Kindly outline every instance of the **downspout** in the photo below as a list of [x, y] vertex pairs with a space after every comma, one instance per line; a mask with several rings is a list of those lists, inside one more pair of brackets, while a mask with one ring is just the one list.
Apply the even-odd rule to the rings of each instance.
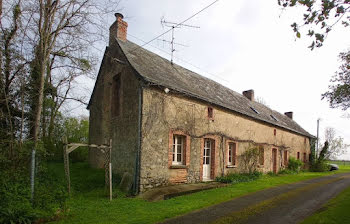
[[137, 144], [136, 159], [136, 163], [134, 181], [134, 188], [133, 190], [135, 195], [138, 195], [140, 191], [140, 168], [141, 160], [140, 162], [141, 151], [142, 131], [142, 117], [143, 97], [143, 88], [142, 84], [140, 84], [138, 94], [138, 139]]

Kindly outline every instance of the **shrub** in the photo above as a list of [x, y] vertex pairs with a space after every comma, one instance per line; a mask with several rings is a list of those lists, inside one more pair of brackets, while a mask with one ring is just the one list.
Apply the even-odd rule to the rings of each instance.
[[266, 173], [268, 176], [277, 176], [278, 174], [271, 171], [270, 171]]
[[278, 174], [281, 175], [295, 174], [298, 172], [288, 169], [283, 169], [279, 171]]
[[258, 160], [259, 156], [259, 150], [257, 146], [252, 146], [254, 145], [249, 144], [245, 151], [241, 154], [241, 159], [244, 166], [244, 169], [246, 173], [255, 173], [257, 169]]
[[52, 219], [58, 211], [65, 209], [67, 194], [65, 188], [64, 181], [51, 173], [45, 167], [47, 166], [39, 166], [35, 181], [35, 193], [33, 203], [30, 199], [30, 185], [29, 170], [23, 168], [16, 170], [7, 169], [0, 172], [0, 223], [31, 223], [39, 219], [43, 221]]
[[234, 173], [228, 174], [224, 176], [216, 178], [216, 181], [224, 183], [230, 183], [234, 184], [235, 183], [248, 182], [259, 179], [262, 175], [262, 173], [260, 172], [254, 171], [256, 172], [248, 173], [236, 174]]
[[329, 171], [330, 169], [330, 168], [326, 161], [322, 160], [317, 160], [315, 164], [314, 164], [310, 167], [310, 171], [315, 172], [322, 172]]
[[301, 161], [292, 157], [290, 157], [289, 160], [288, 165], [288, 169], [295, 172], [299, 172], [301, 167], [304, 164]]

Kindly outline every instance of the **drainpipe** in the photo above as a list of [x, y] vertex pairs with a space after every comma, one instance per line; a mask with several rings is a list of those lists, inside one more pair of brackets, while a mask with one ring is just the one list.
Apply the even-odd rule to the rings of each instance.
[[140, 163], [141, 149], [142, 133], [142, 129], [141, 131], [142, 125], [142, 117], [143, 97], [143, 88], [142, 83], [139, 87], [138, 96], [138, 139], [137, 143], [136, 160], [135, 172], [134, 181], [134, 188], [133, 190], [135, 195], [139, 194], [140, 186]]

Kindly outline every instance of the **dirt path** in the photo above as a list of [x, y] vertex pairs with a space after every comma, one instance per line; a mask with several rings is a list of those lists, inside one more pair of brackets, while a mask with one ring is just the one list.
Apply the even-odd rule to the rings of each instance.
[[322, 205], [346, 188], [350, 186], [350, 173], [343, 173], [309, 180], [293, 184], [285, 185], [268, 189], [244, 196], [216, 205], [200, 210], [192, 212], [182, 216], [167, 220], [162, 223], [174, 223], [226, 223], [271, 224], [290, 223], [298, 223], [305, 218], [320, 209]]

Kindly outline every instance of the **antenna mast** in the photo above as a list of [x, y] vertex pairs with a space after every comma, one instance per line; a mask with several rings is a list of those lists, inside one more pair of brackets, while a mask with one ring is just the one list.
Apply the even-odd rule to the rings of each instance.
[[167, 42], [171, 44], [171, 64], [173, 64], [173, 54], [175, 50], [175, 49], [174, 45], [178, 45], [186, 47], [188, 46], [182, 44], [176, 43], [173, 41], [175, 40], [174, 36], [174, 32], [175, 28], [187, 27], [194, 28], [199, 28], [201, 27], [192, 25], [184, 24], [180, 24], [172, 22], [166, 21], [163, 17], [161, 20], [161, 24], [168, 27], [171, 27], [172, 31], [172, 35], [171, 40], [170, 42], [163, 39], [162, 41]]

